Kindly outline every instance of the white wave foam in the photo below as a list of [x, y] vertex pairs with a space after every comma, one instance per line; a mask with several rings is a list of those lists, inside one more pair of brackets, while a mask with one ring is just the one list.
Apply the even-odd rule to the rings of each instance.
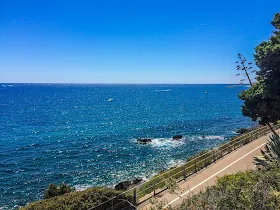
[[146, 182], [150, 180], [150, 178], [155, 176], [156, 174], [157, 176], [157, 173], [153, 171], [150, 175], [145, 174], [144, 176], [142, 172], [142, 175], [139, 175], [139, 178], [143, 179], [144, 182]]
[[[145, 146], [149, 146], [160, 149], [167, 149], [180, 146], [180, 145], [184, 144], [186, 140], [188, 140], [187, 138], [183, 137], [182, 139], [178, 140], [174, 140], [171, 138], [152, 138], [152, 141], [145, 144], [139, 144]], [[136, 142], [137, 144], [137, 139], [131, 139], [131, 142]]]
[[223, 140], [226, 138], [224, 136], [212, 135], [208, 135], [204, 136], [199, 136], [198, 139], [202, 140], [206, 139], [207, 140]]
[[81, 185], [77, 184], [79, 185], [74, 185], [75, 190], [78, 191], [82, 191], [92, 187], [91, 185]]
[[152, 139], [151, 146], [156, 148], [165, 149], [176, 147], [181, 145], [185, 143], [184, 142], [185, 139], [178, 140], [174, 140], [171, 138], [155, 138], [157, 139]]
[[184, 164], [185, 164], [186, 161], [182, 159], [177, 160], [171, 159], [171, 160], [167, 162], [168, 169], [169, 168], [177, 166], [180, 166]]

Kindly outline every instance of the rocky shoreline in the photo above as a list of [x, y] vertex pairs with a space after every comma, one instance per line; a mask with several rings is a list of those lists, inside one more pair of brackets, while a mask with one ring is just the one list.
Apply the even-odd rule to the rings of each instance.
[[[144, 179], [140, 178], [135, 178], [131, 180], [122, 181], [115, 185], [114, 188], [116, 190], [120, 190], [125, 191], [142, 184], [146, 182]], [[247, 128], [241, 128], [239, 129], [235, 132], [237, 135], [229, 139], [229, 141], [241, 135], [256, 129], [260, 127], [260, 125], [254, 125], [254, 126]], [[159, 172], [153, 176], [148, 179], [147, 181], [152, 178], [160, 174], [169, 170], [171, 170], [183, 164], [176, 164], [166, 169], [164, 169]], [[138, 140], [137, 138], [137, 143], [141, 143], [144, 144], [152, 142], [152, 138], [139, 138]], [[197, 154], [187, 158], [186, 161], [190, 160], [194, 158], [198, 155], [202, 154], [213, 148], [209, 148], [208, 150], [202, 151]], [[182, 140], [184, 136], [180, 134], [176, 135], [175, 135], [171, 138], [174, 140]]]

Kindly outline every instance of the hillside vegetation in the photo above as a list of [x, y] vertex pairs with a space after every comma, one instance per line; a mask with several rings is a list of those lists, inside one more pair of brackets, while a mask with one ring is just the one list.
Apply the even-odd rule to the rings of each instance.
[[[110, 189], [102, 188], [92, 188], [82, 191], [72, 192], [62, 195], [30, 203], [19, 210], [89, 210], [103, 202], [107, 201], [108, 199], [116, 196], [121, 194], [121, 192]], [[121, 196], [118, 198], [126, 199], [132, 201], [132, 197]], [[127, 203], [119, 204], [120, 209], [124, 208]], [[115, 204], [121, 202], [119, 201], [115, 201]], [[105, 209], [109, 207], [104, 206]]]
[[240, 172], [236, 174], [224, 176], [218, 179], [216, 185], [208, 188], [198, 194], [194, 195], [183, 201], [182, 205], [174, 210], [201, 210], [212, 209], [219, 210], [232, 209], [230, 210], [239, 209], [249, 210], [276, 209], [280, 209], [280, 171], [279, 167], [271, 166], [272, 167], [256, 170], [252, 170], [245, 172]]

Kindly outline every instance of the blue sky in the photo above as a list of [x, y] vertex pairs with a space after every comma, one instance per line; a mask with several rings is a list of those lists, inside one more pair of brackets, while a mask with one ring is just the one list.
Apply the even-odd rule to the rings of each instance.
[[219, 1], [199, 0], [194, 1], [182, 0], [162, 1], [156, 0], [126, 1], [112, 1], [108, 0], [100, 1], [51, 1], [11, 1], [1, 1], [0, 6], [0, 82], [71, 83], [176, 83], [191, 84], [202, 83], [206, 84], [217, 83], [238, 83], [239, 78], [236, 77], [235, 61], [239, 52], [243, 54], [249, 59], [253, 59], [253, 48], [271, 35], [272, 28], [270, 22], [275, 12], [280, 12], [280, 0]]

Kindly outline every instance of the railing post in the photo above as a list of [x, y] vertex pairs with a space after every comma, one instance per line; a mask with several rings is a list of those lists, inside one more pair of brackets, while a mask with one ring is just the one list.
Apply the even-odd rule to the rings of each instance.
[[194, 165], [195, 169], [195, 174], [197, 171], [196, 158], [195, 161]]
[[136, 207], [137, 205], [137, 190], [136, 192], [137, 188], [134, 188], [133, 195], [133, 203]]
[[215, 150], [214, 148], [213, 155], [213, 162], [216, 162], [216, 159]]
[[113, 210], [114, 208], [114, 197], [111, 201], [112, 208], [111, 209]]
[[156, 180], [154, 180], [153, 185], [154, 198], [156, 195], [156, 188], [155, 190], [156, 186], [155, 188]]
[[184, 181], [186, 181], [186, 163], [183, 168], [183, 173]]

